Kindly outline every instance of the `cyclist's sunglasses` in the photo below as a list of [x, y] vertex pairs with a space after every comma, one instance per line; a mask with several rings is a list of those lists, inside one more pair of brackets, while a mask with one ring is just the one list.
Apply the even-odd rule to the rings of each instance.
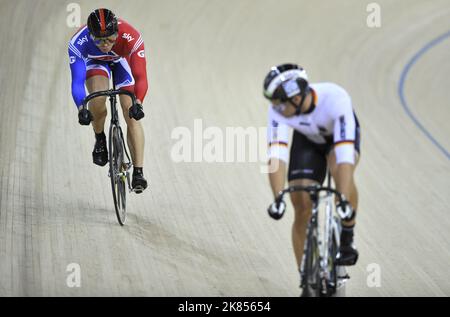
[[93, 40], [96, 45], [101, 45], [106, 43], [107, 44], [114, 44], [116, 41], [118, 36], [117, 32], [116, 34], [110, 36], [110, 37], [103, 38], [97, 37], [92, 36], [94, 35], [90, 35], [91, 39]]

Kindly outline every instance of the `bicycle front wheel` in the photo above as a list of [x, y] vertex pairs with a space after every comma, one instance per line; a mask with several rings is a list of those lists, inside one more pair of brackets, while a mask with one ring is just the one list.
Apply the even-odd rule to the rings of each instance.
[[311, 222], [309, 225], [306, 243], [306, 248], [304, 256], [304, 261], [302, 282], [303, 289], [301, 297], [319, 297], [321, 293], [320, 274], [320, 252], [318, 242], [317, 228]]
[[120, 127], [111, 124], [109, 136], [109, 159], [110, 175], [113, 197], [117, 219], [120, 225], [124, 225], [126, 218], [126, 180], [127, 182], [126, 171], [124, 161], [124, 155], [123, 142], [120, 131], [119, 132]]

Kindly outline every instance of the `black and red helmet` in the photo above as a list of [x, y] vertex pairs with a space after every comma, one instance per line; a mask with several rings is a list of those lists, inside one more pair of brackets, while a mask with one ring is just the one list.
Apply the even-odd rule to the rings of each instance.
[[99, 38], [103, 38], [108, 37], [117, 33], [118, 31], [118, 21], [114, 13], [110, 10], [103, 8], [99, 8], [101, 9], [97, 9], [90, 14], [87, 21], [87, 25], [90, 33], [93, 37]]

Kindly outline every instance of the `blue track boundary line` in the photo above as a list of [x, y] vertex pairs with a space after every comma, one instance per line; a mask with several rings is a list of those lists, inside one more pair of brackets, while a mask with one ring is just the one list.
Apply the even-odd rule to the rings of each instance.
[[405, 82], [409, 72], [416, 62], [427, 52], [432, 48], [445, 40], [450, 37], [450, 30], [448, 32], [438, 37], [431, 41], [418, 51], [405, 66], [401, 74], [398, 88], [398, 92], [401, 102], [403, 108], [407, 114], [414, 123], [425, 135], [450, 161], [450, 154], [433, 136], [420, 122], [414, 115], [411, 110], [405, 97], [404, 92], [404, 88]]

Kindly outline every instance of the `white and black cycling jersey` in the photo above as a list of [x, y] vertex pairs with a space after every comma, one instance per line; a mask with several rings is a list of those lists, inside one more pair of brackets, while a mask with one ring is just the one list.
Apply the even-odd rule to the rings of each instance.
[[337, 84], [331, 83], [316, 83], [310, 85], [314, 100], [315, 107], [310, 113], [289, 117], [285, 117], [274, 110], [272, 105], [269, 106], [268, 115], [268, 128], [269, 158], [277, 158], [287, 163], [289, 156], [288, 146], [289, 140], [289, 128], [292, 128], [305, 136], [312, 142], [318, 144], [325, 144], [330, 143], [335, 150], [337, 163], [355, 163], [355, 143], [357, 136], [357, 120], [353, 110], [351, 98], [347, 92]]

